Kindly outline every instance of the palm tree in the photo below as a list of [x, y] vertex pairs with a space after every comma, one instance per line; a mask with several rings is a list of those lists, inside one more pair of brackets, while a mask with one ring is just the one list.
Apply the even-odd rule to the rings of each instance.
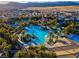
[[2, 44], [2, 49], [5, 50], [9, 50], [11, 48], [11, 44], [6, 44], [8, 43], [4, 42]]
[[0, 38], [0, 45], [4, 44], [2, 43], [5, 42], [7, 41], [3, 38]]
[[48, 51], [46, 55], [48, 55], [45, 57], [50, 58], [56, 58], [57, 57], [55, 53], [51, 51], [49, 51], [49, 53]]
[[12, 41], [14, 45], [17, 45], [18, 40], [16, 39], [18, 39], [17, 34], [13, 34], [12, 36], [11, 34]]
[[19, 58], [25, 58], [27, 56], [27, 52], [23, 50], [19, 50], [15, 53], [14, 57]]
[[48, 33], [49, 39], [48, 44], [51, 44], [52, 42], [55, 43], [53, 41], [54, 33], [50, 32]]
[[9, 52], [8, 51], [4, 51], [2, 54], [2, 57], [5, 58], [9, 58]]
[[43, 45], [39, 45], [37, 48], [37, 49], [42, 50], [46, 50], [46, 47]]

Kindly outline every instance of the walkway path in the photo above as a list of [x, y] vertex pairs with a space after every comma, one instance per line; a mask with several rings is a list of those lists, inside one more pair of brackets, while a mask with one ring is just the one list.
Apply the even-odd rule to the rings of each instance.
[[58, 55], [56, 56], [60, 56], [67, 55], [65, 56], [73, 54], [75, 57], [75, 53], [79, 52], [79, 45], [78, 45], [74, 42], [70, 40], [71, 41], [71, 45], [61, 46], [60, 47], [48, 48], [48, 50], [56, 51], [54, 52]]

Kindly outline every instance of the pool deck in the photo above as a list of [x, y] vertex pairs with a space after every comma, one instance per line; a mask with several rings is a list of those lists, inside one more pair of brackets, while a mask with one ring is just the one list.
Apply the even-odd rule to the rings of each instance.
[[[79, 44], [75, 42], [73, 42], [73, 41], [67, 38], [60, 38], [62, 40], [66, 42], [69, 44], [66, 45], [59, 42], [52, 46], [53, 48], [48, 48], [48, 50], [51, 50], [54, 51], [58, 57], [68, 58], [69, 57], [69, 58], [75, 58], [76, 56], [75, 56], [75, 53], [79, 52]], [[69, 55], [71, 55], [69, 56]], [[71, 57], [70, 57], [71, 56]]]

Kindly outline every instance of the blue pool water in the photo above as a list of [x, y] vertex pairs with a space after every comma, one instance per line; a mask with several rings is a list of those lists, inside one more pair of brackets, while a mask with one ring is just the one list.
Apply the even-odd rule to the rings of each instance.
[[29, 33], [28, 34], [32, 35], [32, 32], [36, 37], [35, 42], [38, 43], [43, 44], [45, 40], [44, 39], [45, 35], [49, 34], [48, 33], [48, 30], [44, 29], [41, 28], [41, 26], [31, 25], [33, 26], [29, 25], [31, 26], [26, 26], [25, 29], [26, 33], [25, 31], [25, 34]]
[[75, 42], [79, 42], [79, 35], [75, 34], [71, 34], [67, 36], [69, 39]]

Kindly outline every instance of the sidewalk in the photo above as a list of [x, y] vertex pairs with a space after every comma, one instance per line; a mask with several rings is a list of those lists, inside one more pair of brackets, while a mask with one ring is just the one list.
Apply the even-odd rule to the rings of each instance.
[[75, 49], [66, 50], [60, 51], [55, 51], [55, 52], [57, 56], [64, 55], [74, 54], [78, 52], [79, 52], [79, 48], [77, 48]]

